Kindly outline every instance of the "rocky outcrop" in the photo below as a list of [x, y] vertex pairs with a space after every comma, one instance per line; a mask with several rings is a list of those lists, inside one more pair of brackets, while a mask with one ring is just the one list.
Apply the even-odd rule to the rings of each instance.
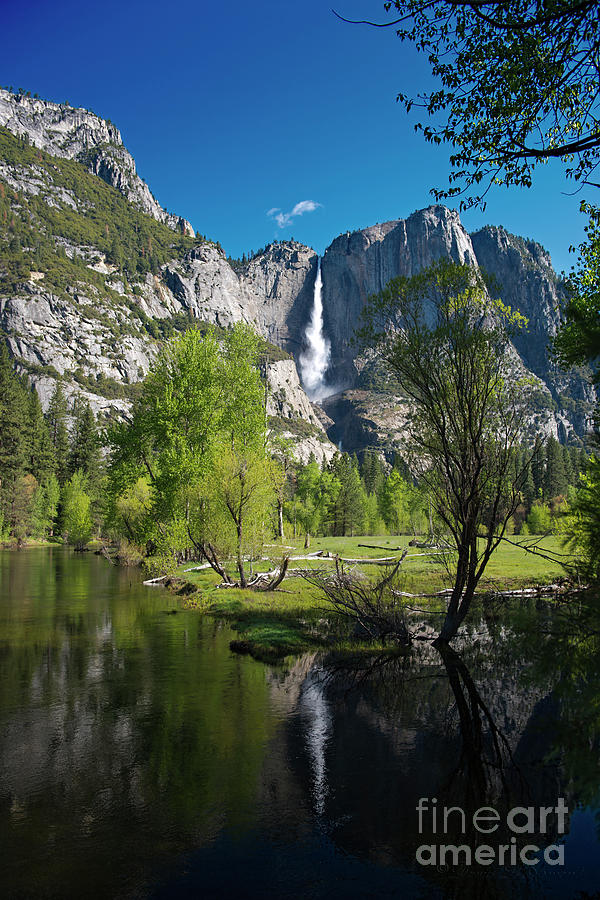
[[[208, 241], [158, 236], [163, 255], [121, 264], [118, 249], [113, 250], [88, 228], [89, 204], [76, 178], [56, 176], [60, 165], [21, 144], [0, 161], [0, 179], [15, 213], [34, 223], [56, 254], [75, 263], [50, 285], [52, 261], [23, 260], [32, 271], [0, 297], [0, 324], [16, 357], [46, 397], [56, 373], [64, 373], [77, 390], [88, 392], [95, 409], [112, 415], [125, 409], [155, 355], [159, 338], [192, 318], [226, 328], [239, 320], [250, 324], [265, 338], [298, 359], [305, 346], [305, 331], [311, 316], [318, 257], [314, 250], [294, 241], [273, 242], [247, 262], [230, 264], [219, 246]], [[352, 339], [367, 299], [398, 275], [411, 276], [441, 257], [480, 266], [496, 278], [503, 301], [529, 318], [528, 332], [515, 338], [515, 369], [535, 374], [530, 429], [571, 441], [585, 434], [595, 400], [595, 391], [581, 372], [560, 373], [548, 355], [548, 341], [556, 332], [563, 289], [546, 252], [538, 244], [510, 235], [503, 228], [487, 227], [469, 237], [455, 211], [436, 205], [396, 220], [336, 237], [322, 258], [324, 332], [331, 344], [331, 363], [326, 382], [337, 390], [317, 416], [298, 382], [293, 363], [276, 361], [271, 370], [271, 419], [279, 432], [322, 444], [325, 426], [335, 443], [351, 451], [375, 445], [387, 453], [403, 431], [401, 391], [369, 355], [359, 356]], [[138, 209], [175, 229], [193, 236], [190, 224], [162, 209], [138, 174], [116, 126], [90, 112], [0, 90], [0, 126], [55, 157], [75, 160], [117, 190]], [[67, 223], [74, 212], [80, 217], [82, 237], [50, 226], [59, 212]], [[132, 223], [125, 244], [134, 246], [144, 224]], [[102, 185], [108, 211], [115, 195]], [[2, 236], [9, 248], [13, 237], [6, 228]], [[19, 143], [3, 132], [3, 140]]]
[[267, 366], [266, 378], [268, 391], [267, 410], [268, 415], [289, 419], [300, 416], [303, 421], [317, 428], [322, 429], [321, 422], [312, 405], [301, 386], [295, 364], [292, 359], [276, 360]]
[[335, 239], [325, 252], [322, 263], [324, 322], [326, 333], [331, 342], [331, 366], [329, 377], [331, 383], [349, 387], [356, 383], [356, 369], [354, 362], [357, 351], [351, 341], [368, 297], [382, 290], [391, 279], [399, 275], [411, 276], [441, 257], [450, 257], [458, 262], [477, 263], [470, 239], [460, 222], [458, 213], [441, 206], [435, 206], [415, 213], [405, 220], [400, 219], [342, 235]]
[[285, 241], [268, 245], [263, 252], [252, 259], [240, 274], [240, 285], [256, 299], [256, 309], [257, 325], [266, 338], [291, 353], [297, 358], [304, 347], [304, 333], [312, 311], [314, 287], [317, 271], [318, 257], [314, 250], [294, 241]]
[[393, 461], [394, 452], [398, 451], [405, 435], [409, 406], [403, 399], [394, 394], [360, 390], [348, 390], [329, 397], [322, 401], [322, 407], [332, 423], [327, 429], [328, 437], [341, 449], [350, 452], [360, 452], [367, 449], [374, 449], [385, 455], [389, 462]]
[[496, 280], [499, 294], [506, 304], [524, 314], [530, 322], [527, 330], [515, 337], [515, 371], [532, 373], [536, 376], [531, 393], [531, 414], [526, 424], [531, 433], [551, 434], [563, 441], [578, 440], [589, 427], [596, 393], [582, 371], [561, 372], [552, 361], [548, 346], [560, 323], [559, 305], [565, 290], [552, 268], [550, 257], [540, 245], [511, 235], [502, 228], [487, 227], [471, 236], [464, 230], [457, 213], [441, 206], [433, 206], [415, 213], [405, 220], [397, 220], [337, 237], [325, 252], [322, 262], [325, 333], [331, 342], [331, 365], [326, 379], [339, 390], [322, 405], [335, 424], [327, 430], [333, 440], [352, 450], [374, 445], [387, 452], [389, 437], [395, 430], [393, 406], [385, 397], [394, 396], [396, 390], [373, 361], [360, 357], [352, 339], [368, 297], [380, 291], [395, 276], [411, 276], [441, 257], [481, 267]]
[[119, 129], [109, 121], [102, 119], [88, 110], [50, 102], [0, 89], [0, 124], [19, 137], [26, 137], [29, 143], [54, 156], [77, 160], [85, 164], [89, 170], [117, 189], [135, 206], [172, 228], [193, 236], [194, 231], [190, 223], [181, 217], [171, 215], [160, 206], [145, 183], [137, 174], [134, 160], [123, 144]]
[[560, 325], [560, 306], [566, 295], [564, 284], [554, 271], [549, 254], [539, 243], [510, 234], [503, 227], [489, 226], [474, 233], [471, 237], [478, 264], [493, 279], [491, 291], [499, 295], [504, 303], [527, 317], [527, 326], [514, 337], [513, 343], [525, 367], [541, 379], [550, 396], [556, 424], [555, 436], [564, 442], [574, 435], [582, 435], [590, 426], [596, 394], [593, 386], [583, 370], [561, 370], [552, 357], [550, 343]]
[[185, 254], [183, 259], [174, 261], [163, 267], [160, 280], [164, 289], [169, 292], [171, 303], [181, 309], [187, 310], [195, 318], [225, 327], [239, 321], [243, 321], [258, 326], [258, 310], [259, 300], [249, 287], [241, 284], [239, 279], [227, 262], [223, 253], [211, 244], [202, 244]]
[[264, 372], [267, 390], [267, 408], [271, 430], [281, 438], [290, 448], [291, 455], [300, 462], [307, 463], [312, 454], [319, 464], [331, 460], [337, 449], [329, 439], [319, 416], [301, 386], [296, 366], [292, 358], [270, 362], [266, 365]]

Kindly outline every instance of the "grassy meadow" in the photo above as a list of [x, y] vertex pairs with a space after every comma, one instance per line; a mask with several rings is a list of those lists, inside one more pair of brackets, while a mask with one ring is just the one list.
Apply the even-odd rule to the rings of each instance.
[[[406, 547], [408, 552], [398, 576], [397, 589], [410, 594], [433, 594], [449, 587], [451, 582], [439, 552], [409, 545], [410, 536], [379, 536], [337, 537], [313, 538], [309, 549], [305, 551], [303, 538], [271, 544], [265, 548], [267, 557], [255, 565], [254, 571], [266, 571], [278, 564], [284, 555], [290, 555], [290, 573], [275, 592], [264, 592], [218, 587], [219, 577], [210, 569], [195, 571], [190, 564], [181, 566], [170, 586], [180, 597], [184, 607], [228, 619], [241, 636], [233, 648], [260, 658], [273, 660], [310, 649], [343, 645], [348, 639], [347, 624], [326, 605], [318, 589], [307, 581], [297, 570], [317, 569], [334, 573], [334, 561], [316, 557], [298, 560], [292, 558], [321, 551], [347, 559], [361, 559], [362, 563], [345, 563], [346, 567], [373, 577], [386, 571], [384, 567], [369, 564], [368, 560], [399, 556]], [[560, 539], [554, 536], [514, 538], [514, 544], [504, 543], [494, 553], [480, 586], [481, 592], [519, 589], [551, 584], [565, 575], [560, 563], [549, 560], [545, 554], [560, 559], [564, 558]], [[443, 603], [442, 598], [430, 598], [425, 601], [433, 609]]]

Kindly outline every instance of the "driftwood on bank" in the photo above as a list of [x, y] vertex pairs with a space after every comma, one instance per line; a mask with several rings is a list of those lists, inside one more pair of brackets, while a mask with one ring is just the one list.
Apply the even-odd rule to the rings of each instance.
[[253, 576], [243, 586], [240, 582], [224, 581], [216, 587], [225, 589], [230, 588], [239, 588], [260, 591], [274, 591], [283, 580], [288, 572], [289, 562], [289, 558], [285, 557], [281, 566], [265, 573], [257, 573]]
[[337, 612], [355, 622], [358, 632], [385, 643], [388, 639], [405, 646], [410, 644], [411, 636], [407, 626], [405, 611], [402, 603], [397, 601], [390, 590], [396, 576], [408, 552], [406, 548], [399, 558], [394, 558], [395, 564], [391, 570], [381, 576], [375, 584], [343, 570], [340, 557], [334, 557], [336, 566], [335, 575], [316, 570], [306, 570], [303, 578], [320, 589], [328, 602]]
[[380, 545], [376, 545], [364, 544], [359, 543], [357, 546], [362, 548], [387, 550], [391, 552], [398, 551], [402, 550], [402, 547], [385, 547]]
[[166, 573], [165, 575], [143, 581], [143, 584], [147, 586], [156, 586], [162, 583], [168, 576]]

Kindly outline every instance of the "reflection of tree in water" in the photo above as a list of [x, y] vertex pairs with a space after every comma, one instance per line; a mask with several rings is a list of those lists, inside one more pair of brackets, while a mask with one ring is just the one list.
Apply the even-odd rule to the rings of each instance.
[[504, 768], [514, 763], [509, 742], [496, 723], [490, 708], [484, 700], [462, 658], [448, 646], [441, 645], [438, 649], [454, 696], [459, 719], [462, 744], [458, 762], [450, 777], [450, 782], [458, 776], [464, 780], [465, 809], [478, 809], [482, 804], [482, 799], [487, 799], [491, 792], [491, 782], [498, 780], [504, 793], [509, 791]]
[[[444, 872], [415, 864], [415, 850], [421, 844], [509, 845], [515, 836], [518, 848], [531, 843], [542, 847], [554, 843], [556, 820], [549, 820], [549, 833], [516, 835], [506, 826], [506, 811], [515, 806], [555, 806], [558, 796], [568, 797], [560, 771], [555, 765], [545, 766], [540, 761], [550, 750], [549, 732], [540, 726], [555, 709], [548, 699], [549, 682], [521, 686], [523, 661], [518, 655], [509, 662], [505, 646], [498, 646], [496, 657], [488, 645], [483, 656], [473, 649], [462, 656], [446, 646], [436, 650], [429, 646], [401, 655], [384, 654], [370, 659], [328, 660], [328, 689], [341, 708], [351, 710], [368, 726], [380, 773], [387, 781], [386, 794], [376, 789], [368, 771], [362, 771], [362, 798], [353, 791], [346, 807], [354, 805], [372, 839], [366, 848], [352, 827], [339, 826], [335, 840], [375, 857], [385, 845], [389, 862], [411, 866], [413, 871], [435, 882], [448, 897], [499, 898], [510, 896], [540, 896], [536, 869], [522, 866], [455, 866]], [[449, 816], [446, 833], [432, 834], [431, 819], [425, 821], [422, 835], [418, 833], [416, 806], [420, 797], [437, 798], [438, 816], [444, 807], [458, 807], [465, 812], [465, 831], [460, 815]], [[492, 806], [501, 816], [498, 830], [490, 836], [479, 833], [473, 828], [472, 813], [484, 806]], [[335, 721], [330, 753], [333, 782], [336, 778], [336, 731], [346, 732], [343, 722]], [[371, 820], [368, 799], [372, 794], [378, 798], [377, 819]], [[333, 802], [328, 814], [341, 821], [344, 814]], [[373, 734], [386, 735], [387, 753]]]

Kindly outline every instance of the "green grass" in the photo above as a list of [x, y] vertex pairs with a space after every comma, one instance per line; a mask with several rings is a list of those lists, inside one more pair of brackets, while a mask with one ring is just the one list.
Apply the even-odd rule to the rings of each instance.
[[[221, 580], [211, 569], [185, 573], [189, 564], [180, 567], [177, 575], [180, 580], [171, 588], [181, 593], [183, 603], [202, 612], [227, 619], [240, 635], [240, 640], [232, 643], [232, 648], [240, 652], [248, 652], [257, 658], [272, 661], [310, 650], [326, 647], [340, 649], [348, 644], [347, 623], [327, 608], [317, 588], [292, 572], [275, 592], [258, 592], [216, 587]], [[313, 538], [308, 552], [303, 549], [303, 539], [288, 539], [265, 548], [269, 559], [256, 563], [253, 570], [267, 570], [279, 561], [283, 554], [302, 555], [321, 550], [344, 557], [370, 559], [396, 555], [409, 544], [410, 536], [386, 536], [374, 536]], [[560, 564], [528, 552], [521, 546], [503, 544], [492, 557], [481, 585], [481, 590], [512, 589], [551, 583], [565, 574]], [[451, 582], [439, 556], [417, 547], [411, 547], [401, 570], [398, 588], [410, 593], [432, 593], [449, 587]], [[553, 536], [539, 538], [530, 536], [514, 542], [536, 547], [544, 553], [562, 554], [560, 539]], [[317, 559], [289, 563], [291, 568], [322, 569], [333, 571], [333, 563]], [[366, 564], [354, 567], [371, 576], [383, 573], [385, 569]], [[440, 599], [431, 602], [432, 608], [440, 603]]]

